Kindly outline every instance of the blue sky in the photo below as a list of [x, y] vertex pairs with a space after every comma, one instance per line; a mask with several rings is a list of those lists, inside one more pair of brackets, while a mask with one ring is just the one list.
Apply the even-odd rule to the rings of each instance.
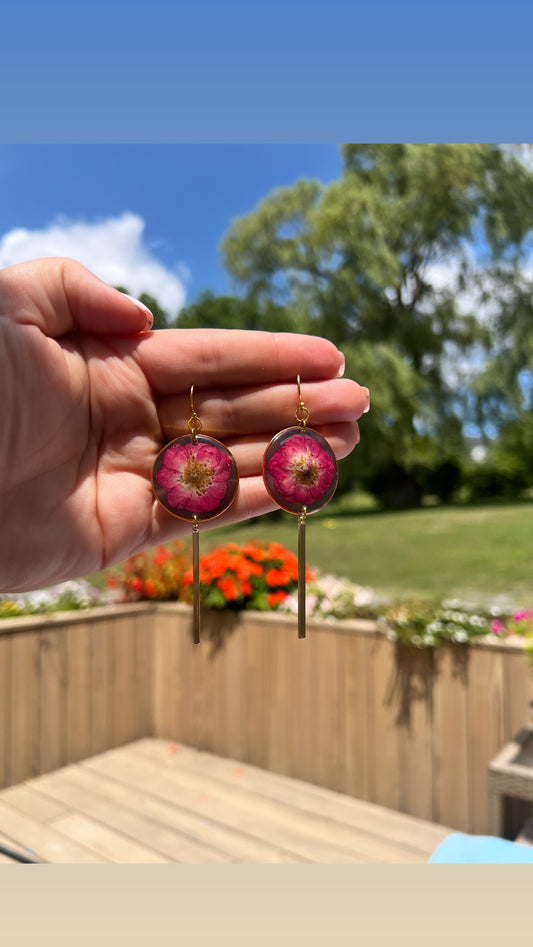
[[446, 4], [415, 0], [327, 0], [269, 0], [269, 4], [244, 0], [104, 0], [70, 2], [66, 0], [19, 0], [2, 4], [2, 54], [0, 61], [1, 106], [0, 141], [230, 142], [253, 141], [517, 141], [529, 138], [530, 95], [533, 61], [531, 55], [532, 5], [524, 0], [447, 0]]
[[[218, 245], [232, 218], [248, 212], [275, 187], [292, 184], [300, 177], [314, 177], [326, 182], [338, 176], [342, 165], [337, 145], [0, 145], [0, 266], [39, 256], [60, 254], [75, 256], [110, 282], [126, 282], [133, 292], [147, 291], [171, 301], [178, 298], [178, 283], [183, 287], [186, 302], [191, 302], [206, 288], [222, 293], [233, 289], [221, 263]], [[111, 266], [121, 268], [116, 281]], [[143, 278], [149, 285], [138, 284]]]

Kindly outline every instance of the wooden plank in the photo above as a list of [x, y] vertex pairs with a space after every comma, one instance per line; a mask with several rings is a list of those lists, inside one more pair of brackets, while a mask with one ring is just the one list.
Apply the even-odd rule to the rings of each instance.
[[43, 630], [40, 635], [40, 678], [41, 682], [40, 703], [40, 740], [41, 748], [40, 771], [45, 772], [59, 768], [67, 763], [67, 661], [66, 636], [64, 628], [57, 628], [49, 631]]
[[393, 809], [398, 809], [400, 800], [397, 710], [391, 698], [396, 668], [394, 648], [388, 640], [382, 637], [377, 637], [371, 640], [367, 655], [367, 667], [372, 676], [372, 688], [368, 690], [370, 707], [369, 720], [369, 738], [372, 749], [372, 755], [369, 759], [374, 769], [369, 783], [372, 787], [371, 801]]
[[437, 673], [434, 693], [433, 760], [435, 769], [433, 810], [435, 820], [462, 831], [469, 831], [469, 802], [467, 750], [468, 740], [466, 716], [466, 693], [469, 651], [456, 646], [442, 646], [437, 654]]
[[201, 752], [189, 747], [179, 746], [177, 754], [170, 757], [161, 741], [149, 740], [137, 742], [134, 746], [121, 748], [120, 756], [113, 754], [114, 764], [119, 767], [125, 756], [141, 757], [168, 770], [185, 769], [193, 772], [207, 780], [213, 778], [223, 781], [229, 786], [237, 786], [254, 795], [265, 796], [311, 813], [320, 815], [355, 828], [416, 850], [426, 859], [451, 829], [353, 798], [313, 784], [271, 773], [241, 762], [225, 759]]
[[486, 835], [489, 831], [488, 792], [488, 766], [492, 758], [504, 744], [504, 688], [502, 656], [500, 652], [491, 653], [488, 649], [476, 649], [471, 652], [468, 671], [467, 706], [467, 733], [468, 737], [467, 758], [468, 763], [469, 813], [468, 823], [470, 832]]
[[366, 654], [369, 640], [366, 636], [346, 635], [344, 643], [344, 679], [345, 701], [344, 756], [344, 771], [340, 787], [341, 791], [361, 799], [369, 799], [369, 772], [367, 731], [368, 725]]
[[135, 631], [135, 692], [133, 696], [133, 701], [135, 720], [135, 739], [148, 735], [152, 735], [154, 731], [153, 708], [154, 650], [154, 641], [151, 618], [142, 615], [135, 617], [134, 625]]
[[136, 736], [134, 703], [135, 697], [136, 672], [135, 665], [135, 620], [133, 615], [127, 618], [116, 622], [113, 638], [113, 745], [117, 746], [128, 742]]
[[332, 789], [339, 789], [339, 759], [340, 755], [339, 738], [338, 660], [338, 636], [316, 630], [309, 633], [309, 646], [311, 653], [312, 671], [314, 687], [313, 742], [315, 765], [313, 781]]
[[40, 770], [40, 723], [39, 719], [40, 703], [39, 643], [40, 635], [36, 632], [26, 632], [19, 635], [13, 635], [11, 642], [11, 704], [8, 717], [10, 724], [10, 782], [17, 783], [36, 775]]
[[170, 685], [174, 690], [175, 698], [175, 710], [179, 722], [178, 729], [171, 735], [175, 739], [181, 739], [192, 744], [196, 738], [198, 722], [203, 711], [204, 697], [202, 693], [198, 667], [202, 644], [194, 644], [192, 633], [192, 611], [186, 624], [173, 632], [172, 649], [172, 679]]
[[143, 799], [141, 806], [137, 790], [118, 786], [110, 780], [98, 779], [97, 774], [76, 766], [37, 779], [32, 783], [35, 789], [58, 800], [79, 813], [100, 823], [108, 828], [144, 845], [163, 855], [171, 861], [183, 863], [221, 863], [229, 860], [214, 847], [190, 838], [170, 824], [171, 813], [168, 807], [155, 813], [148, 799]]
[[434, 786], [433, 781], [434, 775], [432, 755], [433, 739], [433, 692], [436, 669], [435, 652], [431, 649], [404, 648], [396, 646], [396, 672], [394, 702], [397, 723], [399, 746], [399, 810], [430, 821], [433, 817]]
[[301, 861], [268, 840], [264, 841], [241, 831], [238, 825], [231, 823], [235, 816], [235, 809], [226, 825], [219, 821], [219, 806], [214, 814], [209, 784], [196, 782], [192, 789], [181, 785], [178, 795], [174, 785], [169, 786], [164, 773], [155, 773], [149, 764], [137, 759], [122, 756], [118, 766], [112, 755], [106, 754], [88, 764], [76, 776], [81, 786], [101, 795], [118, 806], [142, 813], [143, 817], [172, 828], [212, 853], [216, 852], [219, 860], [226, 862], [253, 862], [276, 863]]
[[219, 662], [217, 648], [223, 634], [222, 628], [227, 621], [223, 613], [214, 613], [204, 609], [202, 615], [200, 644], [192, 644], [188, 636], [182, 640], [182, 649], [185, 649], [185, 659], [190, 669], [185, 683], [180, 681], [180, 685], [187, 694], [187, 706], [182, 708], [183, 718], [188, 720], [187, 731], [187, 741], [199, 748], [212, 751], [217, 740], [217, 718], [220, 712]]
[[10, 741], [11, 733], [9, 723], [11, 716], [11, 679], [12, 667], [11, 644], [12, 640], [11, 636], [5, 635], [0, 637], [0, 789], [11, 784], [11, 760]]
[[268, 645], [268, 637], [270, 630], [263, 622], [254, 617], [247, 620], [240, 632], [246, 634], [246, 661], [245, 676], [241, 684], [247, 691], [247, 709], [245, 721], [247, 750], [245, 759], [258, 766], [266, 766], [268, 761], [269, 698], [271, 669], [270, 664], [270, 649]]
[[90, 756], [92, 742], [91, 709], [91, 683], [91, 625], [87, 622], [68, 625], [66, 632], [67, 670], [66, 714], [67, 754], [68, 763]]
[[154, 693], [153, 697], [154, 731], [156, 735], [170, 739], [177, 739], [183, 737], [178, 712], [178, 689], [181, 685], [179, 679], [176, 679], [176, 652], [175, 645], [178, 632], [173, 626], [172, 616], [164, 612], [157, 612], [155, 616], [154, 634], [155, 642], [154, 667]]
[[97, 863], [105, 860], [97, 855], [88, 848], [68, 838], [55, 828], [47, 826], [9, 806], [0, 799], [0, 831], [6, 833], [10, 838], [17, 839], [17, 847], [24, 851], [34, 852], [38, 857], [48, 862], [61, 863]]
[[295, 627], [285, 631], [286, 680], [287, 684], [287, 731], [286, 735], [287, 753], [287, 775], [303, 779], [313, 779], [315, 765], [313, 741], [313, 715], [314, 699], [312, 677], [312, 650], [309, 644], [309, 637], [299, 640]]
[[213, 644], [213, 650], [210, 659], [213, 663], [213, 690], [211, 706], [211, 723], [209, 737], [209, 744], [213, 753], [224, 753], [227, 742], [227, 644], [230, 637], [239, 632], [239, 623], [235, 620], [235, 616], [227, 615], [219, 631], [221, 636], [220, 641], [217, 645]]
[[90, 737], [91, 755], [107, 750], [113, 744], [113, 699], [114, 662], [113, 639], [116, 623], [113, 619], [92, 623], [90, 643], [91, 657], [90, 678], [91, 728]]
[[70, 813], [55, 820], [54, 827], [66, 837], [92, 851], [104, 861], [122, 864], [127, 863], [139, 864], [160, 863], [170, 863], [170, 859], [166, 858], [149, 847], [144, 846], [97, 822], [77, 813]]
[[[199, 806], [198, 797], [204, 794], [206, 813], [217, 820], [284, 848], [296, 855], [319, 863], [359, 863], [377, 861], [407, 863], [424, 861], [424, 857], [410, 847], [396, 844], [327, 817], [317, 812], [303, 812], [300, 807], [260, 794], [251, 794], [240, 785], [229, 785], [221, 780], [206, 779], [206, 773], [192, 772], [179, 765], [179, 754], [176, 754], [164, 773], [158, 765], [147, 760], [145, 778], [160, 797], [171, 799], [187, 800], [186, 804]], [[113, 762], [118, 778], [137, 783], [142, 779], [142, 769], [134, 749], [121, 748], [120, 755]], [[101, 757], [94, 765], [100, 767], [106, 763]]]
[[224, 741], [223, 746], [225, 754], [238, 758], [246, 759], [247, 749], [247, 741], [246, 722], [248, 711], [248, 693], [246, 677], [246, 664], [247, 636], [244, 628], [239, 622], [230, 635], [226, 636], [224, 647], [223, 689], [225, 694], [224, 729]]
[[270, 689], [268, 697], [267, 764], [269, 770], [285, 774], [289, 772], [287, 731], [288, 723], [288, 708], [294, 698], [288, 686], [287, 673], [287, 629], [274, 621], [268, 629], [263, 629], [263, 633], [268, 635], [267, 649], [270, 654]]
[[45, 797], [33, 788], [33, 780], [29, 782], [10, 787], [1, 793], [1, 800], [20, 812], [45, 825], [66, 814], [68, 808], [52, 798]]

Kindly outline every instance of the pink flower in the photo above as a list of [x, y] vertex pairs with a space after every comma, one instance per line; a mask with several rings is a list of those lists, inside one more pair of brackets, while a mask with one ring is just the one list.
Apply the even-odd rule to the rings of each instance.
[[334, 482], [336, 475], [335, 465], [331, 457], [313, 438], [302, 435], [293, 435], [274, 454], [267, 464], [267, 469], [272, 478], [275, 491], [289, 502], [309, 505], [322, 497]]
[[224, 499], [232, 467], [232, 463], [229, 456], [215, 446], [197, 442], [178, 444], [171, 447], [165, 452], [162, 466], [155, 478], [158, 484], [166, 490], [169, 504], [173, 509], [182, 509], [194, 513], [205, 513], [216, 509]]
[[493, 634], [500, 635], [504, 632], [504, 625], [502, 621], [498, 619], [494, 619], [491, 623], [490, 629]]

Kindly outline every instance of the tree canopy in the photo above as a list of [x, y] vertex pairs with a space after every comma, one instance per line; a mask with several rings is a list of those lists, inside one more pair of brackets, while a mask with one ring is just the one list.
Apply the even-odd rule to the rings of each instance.
[[269, 312], [284, 309], [289, 322], [331, 339], [347, 353], [347, 371], [372, 390], [372, 410], [364, 420], [364, 436], [350, 466], [349, 476], [370, 483], [387, 469], [412, 486], [412, 499], [423, 486], [424, 473], [461, 454], [465, 421], [476, 421], [482, 430], [489, 425], [514, 423], [524, 407], [524, 372], [528, 372], [532, 350], [532, 283], [524, 268], [533, 222], [533, 173], [516, 149], [487, 145], [407, 144], [381, 145], [350, 144], [342, 148], [343, 166], [340, 178], [326, 185], [306, 179], [270, 193], [254, 210], [233, 222], [221, 246], [225, 264], [244, 292], [243, 306], [252, 305], [261, 316], [258, 327], [270, 329]]

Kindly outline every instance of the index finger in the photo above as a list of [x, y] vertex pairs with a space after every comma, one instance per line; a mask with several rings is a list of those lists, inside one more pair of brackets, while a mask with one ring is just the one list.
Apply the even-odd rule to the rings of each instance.
[[319, 337], [288, 333], [273, 333], [262, 331], [211, 329], [168, 329], [154, 331], [136, 340], [136, 357], [154, 392], [160, 395], [169, 395], [186, 390], [193, 384], [197, 387], [213, 387], [222, 388], [240, 386], [273, 384], [295, 380], [298, 373], [303, 381], [318, 381], [341, 376], [344, 369], [344, 356], [330, 341]]

